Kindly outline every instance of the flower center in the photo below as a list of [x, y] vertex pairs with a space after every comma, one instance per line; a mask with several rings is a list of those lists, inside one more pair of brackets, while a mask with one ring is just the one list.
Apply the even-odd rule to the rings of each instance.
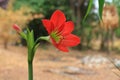
[[50, 35], [56, 42], [57, 43], [59, 43], [62, 38], [62, 36], [58, 34], [58, 32], [57, 31], [53, 31]]

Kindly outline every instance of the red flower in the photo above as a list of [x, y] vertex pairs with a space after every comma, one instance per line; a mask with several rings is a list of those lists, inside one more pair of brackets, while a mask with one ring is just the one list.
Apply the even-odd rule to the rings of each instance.
[[59, 10], [56, 10], [52, 15], [50, 19], [51, 20], [43, 19], [42, 22], [45, 27], [47, 31], [50, 36], [51, 39], [54, 46], [60, 50], [66, 52], [68, 52], [68, 47], [72, 47], [78, 45], [80, 42], [80, 38], [70, 33], [73, 31], [74, 27], [74, 23], [71, 21], [66, 22], [66, 18], [64, 14], [64, 13]]
[[13, 26], [13, 30], [14, 28], [19, 34], [21, 31], [21, 29], [18, 25], [14, 24]]

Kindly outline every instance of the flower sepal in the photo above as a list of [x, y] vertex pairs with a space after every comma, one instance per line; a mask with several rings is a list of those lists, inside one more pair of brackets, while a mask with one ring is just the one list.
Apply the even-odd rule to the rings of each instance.
[[50, 40], [50, 36], [40, 36], [36, 41], [38, 42], [40, 40], [44, 40], [49, 42]]
[[27, 37], [25, 33], [23, 32], [21, 32], [19, 33], [22, 38], [26, 40], [27, 40]]

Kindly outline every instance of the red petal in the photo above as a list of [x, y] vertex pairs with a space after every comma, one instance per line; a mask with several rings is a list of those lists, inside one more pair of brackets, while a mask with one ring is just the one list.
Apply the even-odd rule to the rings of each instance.
[[57, 48], [62, 51], [64, 52], [68, 52], [69, 51], [67, 47], [65, 46], [59, 45]]
[[69, 34], [73, 31], [74, 27], [74, 23], [71, 21], [67, 21], [69, 22], [65, 22], [64, 27], [62, 34], [64, 35]]
[[59, 10], [56, 10], [52, 15], [50, 20], [54, 25], [55, 27], [59, 27], [66, 21], [66, 17], [65, 17], [64, 13]]
[[13, 27], [18, 33], [19, 31], [20, 33], [21, 29], [18, 25], [14, 24]]
[[63, 37], [65, 38], [61, 41], [60, 45], [71, 47], [78, 45], [80, 42], [80, 38], [75, 35], [71, 34], [70, 34], [66, 36]]
[[68, 48], [67, 47], [56, 43], [54, 39], [51, 38], [52, 42], [55, 47], [61, 51], [66, 52], [68, 52]]
[[48, 32], [49, 35], [50, 33], [53, 29], [54, 25], [53, 27], [52, 24], [49, 20], [46, 19], [42, 19], [42, 22]]

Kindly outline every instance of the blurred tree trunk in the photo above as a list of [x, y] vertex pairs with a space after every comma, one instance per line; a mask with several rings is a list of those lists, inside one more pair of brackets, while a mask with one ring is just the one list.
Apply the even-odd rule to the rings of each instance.
[[74, 8], [75, 10], [74, 3], [75, 0], [69, 0], [70, 2], [70, 6], [72, 10], [72, 20], [76, 19], [75, 18], [75, 13]]
[[102, 32], [101, 39], [100, 50], [103, 51], [107, 51], [109, 54], [109, 38], [110, 34], [108, 29], [108, 31], [106, 31], [102, 29], [102, 30], [101, 34]]
[[110, 54], [110, 51], [113, 50], [114, 40], [114, 30], [110, 29], [107, 31], [102, 30], [104, 31], [102, 34], [102, 38], [101, 43], [100, 50], [105, 51], [107, 51], [107, 54]]
[[[82, 19], [86, 12], [87, 8], [84, 4], [84, 3], [89, 0], [69, 0], [70, 2], [70, 6], [72, 10], [72, 20], [76, 21], [75, 22], [75, 27], [76, 25], [75, 29], [75, 33], [80, 36], [81, 38], [81, 45], [80, 43], [79, 47], [81, 50], [83, 46], [82, 43], [83, 40], [82, 39], [84, 39], [85, 35], [84, 37], [83, 31], [83, 27], [81, 26], [82, 24], [81, 23]], [[77, 32], [78, 33], [76, 33], [76, 32]], [[80, 34], [81, 35], [79, 35], [79, 34]]]
[[114, 30], [111, 30], [111, 50], [113, 50], [114, 46]]
[[101, 39], [100, 50], [104, 51], [105, 49], [105, 36], [104, 32], [102, 32]]
[[86, 0], [69, 0], [70, 2], [70, 6], [72, 10], [73, 14], [72, 12], [72, 19], [75, 20], [76, 25], [76, 29], [80, 29], [81, 27], [81, 23], [80, 25], [81, 21], [83, 12], [83, 10], [81, 10], [81, 6], [85, 3]]
[[76, 27], [77, 25], [76, 29], [79, 30], [81, 26], [80, 27], [81, 17], [81, 12], [80, 8], [81, 4], [84, 0], [77, 0], [76, 3], [76, 15], [77, 15], [76, 19], [77, 17], [76, 22]]

